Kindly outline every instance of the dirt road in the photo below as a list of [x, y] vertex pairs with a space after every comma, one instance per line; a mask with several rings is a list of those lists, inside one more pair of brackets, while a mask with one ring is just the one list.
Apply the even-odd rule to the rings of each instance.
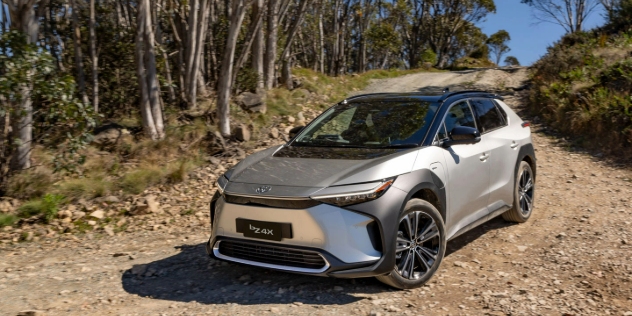
[[[632, 315], [632, 173], [628, 167], [621, 167], [575, 149], [544, 126], [532, 126], [538, 162], [536, 208], [529, 222], [519, 225], [509, 224], [498, 218], [450, 242], [445, 260], [436, 276], [423, 288], [406, 291], [393, 290], [372, 279], [346, 280], [295, 275], [213, 261], [206, 256], [203, 245], [209, 236], [207, 208], [212, 180], [210, 167], [198, 169], [188, 182], [175, 188], [151, 191], [159, 196], [167, 213], [178, 200], [192, 210], [174, 215], [144, 215], [142, 225], [114, 234], [65, 235], [28, 242], [0, 245], [0, 315], [13, 315], [26, 310], [37, 310], [46, 315], [200, 315], [260, 315], [264, 314], [303, 315], [595, 315]], [[495, 70], [459, 73], [424, 73], [375, 82], [365, 91], [418, 91], [428, 87], [465, 86], [486, 88], [502, 84], [505, 88], [522, 87], [526, 73], [523, 69], [512, 73]], [[520, 96], [507, 96], [507, 103], [520, 109]]]

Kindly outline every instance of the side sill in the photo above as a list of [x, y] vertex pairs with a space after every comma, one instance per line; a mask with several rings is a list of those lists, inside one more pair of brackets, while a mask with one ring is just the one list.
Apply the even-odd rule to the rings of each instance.
[[494, 218], [499, 215], [505, 212], [511, 208], [511, 206], [504, 205], [506, 206], [502, 206], [494, 211], [493, 211], [464, 227], [455, 233], [448, 241], [452, 240], [469, 231]]

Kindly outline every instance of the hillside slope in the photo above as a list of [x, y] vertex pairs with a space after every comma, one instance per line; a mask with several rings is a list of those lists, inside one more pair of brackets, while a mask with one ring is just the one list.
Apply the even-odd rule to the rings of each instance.
[[605, 29], [567, 35], [549, 49], [547, 54], [533, 66], [532, 87], [529, 99], [529, 107], [534, 114], [539, 116], [555, 128], [574, 138], [575, 144], [594, 149], [625, 159], [632, 159], [632, 100], [629, 95], [632, 90], [632, 31], [613, 33], [606, 33]]

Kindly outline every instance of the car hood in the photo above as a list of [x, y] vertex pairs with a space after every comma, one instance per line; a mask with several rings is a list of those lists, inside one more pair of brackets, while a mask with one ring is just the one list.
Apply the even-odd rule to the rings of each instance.
[[[344, 148], [304, 148], [288, 147], [284, 145], [267, 149], [251, 155], [242, 161], [227, 173], [229, 181], [225, 189], [228, 193], [270, 196], [285, 196], [289, 197], [300, 196], [309, 196], [327, 187], [376, 181], [410, 172], [416, 159], [419, 148], [409, 149], [366, 149]], [[256, 190], [265, 186], [265, 190]]]

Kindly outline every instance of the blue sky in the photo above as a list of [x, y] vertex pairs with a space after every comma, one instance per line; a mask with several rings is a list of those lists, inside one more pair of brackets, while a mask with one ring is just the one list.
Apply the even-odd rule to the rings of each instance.
[[[497, 13], [488, 15], [485, 22], [479, 24], [485, 34], [490, 35], [501, 29], [505, 29], [511, 35], [511, 41], [507, 44], [512, 50], [506, 55], [512, 55], [518, 58], [522, 65], [530, 65], [536, 61], [546, 53], [546, 48], [561, 38], [564, 33], [564, 29], [559, 25], [547, 23], [541, 23], [533, 26], [534, 19], [531, 13], [531, 8], [525, 4], [520, 3], [520, 0], [495, 0]], [[584, 24], [584, 30], [590, 29], [605, 23], [600, 6], [597, 11], [596, 9]]]

